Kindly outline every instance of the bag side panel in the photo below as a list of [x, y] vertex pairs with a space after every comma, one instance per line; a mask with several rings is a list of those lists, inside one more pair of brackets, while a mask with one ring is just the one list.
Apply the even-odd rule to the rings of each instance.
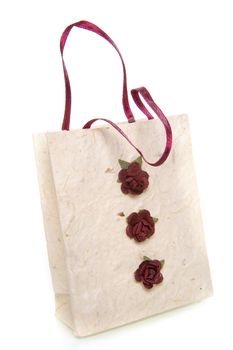
[[47, 140], [45, 134], [37, 134], [33, 136], [34, 149], [36, 161], [39, 186], [45, 233], [46, 238], [49, 263], [55, 296], [56, 312], [56, 316], [66, 324], [72, 328], [73, 324], [69, 296], [69, 286], [67, 278], [67, 273], [64, 249], [64, 244], [61, 229], [57, 204], [57, 200], [54, 185], [51, 169], [50, 158], [49, 159]]

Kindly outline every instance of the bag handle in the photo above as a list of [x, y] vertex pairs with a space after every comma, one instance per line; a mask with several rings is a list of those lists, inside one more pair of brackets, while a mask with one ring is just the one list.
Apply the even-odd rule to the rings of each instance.
[[[135, 119], [131, 110], [128, 97], [127, 83], [126, 68], [121, 54], [115, 43], [113, 41], [104, 31], [92, 23], [85, 21], [79, 21], [68, 26], [63, 33], [60, 40], [60, 47], [65, 83], [65, 89], [66, 93], [64, 117], [62, 126], [62, 130], [69, 130], [71, 109], [71, 88], [68, 73], [65, 64], [63, 54], [66, 41], [70, 32], [73, 27], [77, 27], [91, 31], [99, 35], [105, 39], [115, 48], [119, 55], [123, 66], [123, 90], [122, 101], [125, 114], [129, 122], [135, 122]], [[94, 118], [86, 123], [83, 128], [90, 128], [95, 121], [101, 120], [107, 122], [117, 130], [134, 148], [142, 157], [146, 163], [152, 166], [158, 166], [164, 163], [170, 153], [172, 145], [172, 130], [168, 120], [160, 109], [153, 100], [147, 89], [144, 86], [136, 89], [131, 90], [132, 97], [137, 106], [146, 116], [150, 120], [154, 118], [142, 102], [140, 95], [143, 97], [146, 102], [156, 114], [163, 124], [166, 132], [166, 143], [164, 151], [160, 159], [153, 163], [147, 161], [142, 153], [133, 143], [118, 125], [107, 119], [103, 118]]]
[[162, 122], [165, 128], [166, 134], [166, 145], [163, 153], [159, 160], [153, 163], [148, 161], [144, 156], [142, 152], [138, 149], [118, 125], [107, 119], [103, 118], [96, 118], [89, 121], [85, 124], [83, 128], [90, 128], [95, 121], [102, 120], [108, 123], [114, 127], [133, 147], [141, 156], [145, 162], [149, 165], [154, 166], [158, 166], [164, 163], [168, 156], [171, 150], [172, 144], [172, 132], [171, 127], [167, 119], [159, 107], [156, 105], [148, 91], [145, 87], [134, 89], [130, 91], [134, 100], [138, 107], [142, 110], [145, 115], [146, 113], [148, 120], [155, 119], [146, 108], [142, 102], [139, 95], [140, 93], [151, 108], [157, 115]]
[[63, 123], [62, 130], [69, 130], [70, 119], [71, 109], [71, 90], [70, 83], [67, 70], [64, 61], [63, 53], [66, 41], [69, 34], [72, 28], [76, 27], [88, 30], [93, 32], [99, 35], [105, 39], [114, 47], [118, 54], [121, 60], [123, 68], [123, 92], [122, 99], [124, 111], [127, 118], [129, 122], [134, 122], [135, 120], [129, 104], [128, 95], [126, 70], [123, 58], [118, 48], [111, 38], [101, 29], [94, 24], [87, 21], [82, 21], [71, 24], [64, 31], [61, 37], [60, 44], [60, 48], [62, 59], [63, 68], [65, 81], [66, 93], [66, 98], [64, 118]]

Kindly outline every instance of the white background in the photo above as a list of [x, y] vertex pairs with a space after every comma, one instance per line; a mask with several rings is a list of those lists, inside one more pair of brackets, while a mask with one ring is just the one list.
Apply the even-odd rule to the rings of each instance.
[[[233, 110], [232, 101], [233, 79], [233, 51], [232, 47], [233, 19], [232, 1], [149, 0], [117, 1], [66, 0], [14, 1], [1, 1], [0, 16], [1, 50], [0, 63], [1, 173], [0, 298], [0, 349], [106, 349], [130, 348], [135, 349], [232, 349], [233, 275], [232, 253], [233, 249], [232, 212], [233, 193], [232, 146]], [[155, 100], [167, 115], [188, 112], [190, 119], [194, 155], [202, 208], [206, 238], [215, 296], [200, 303], [94, 336], [82, 339], [75, 338], [68, 329], [55, 319], [53, 295], [49, 272], [31, 134], [39, 132], [60, 130], [64, 105], [64, 87], [59, 49], [59, 38], [64, 28], [69, 24], [82, 19], [90, 20], [104, 29], [117, 43], [124, 57], [127, 66], [129, 86], [133, 88], [144, 85], [149, 89]], [[122, 69], [116, 53], [106, 42], [93, 34], [82, 30], [73, 30], [67, 45], [66, 59], [72, 79], [73, 101], [72, 128], [82, 127], [85, 122], [95, 116], [102, 116], [117, 121], [124, 120], [121, 104]]]

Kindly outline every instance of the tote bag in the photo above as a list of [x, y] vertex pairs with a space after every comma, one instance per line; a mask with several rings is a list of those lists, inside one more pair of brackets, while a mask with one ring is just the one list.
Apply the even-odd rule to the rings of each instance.
[[[60, 43], [66, 90], [66, 101], [64, 119], [61, 131], [34, 135], [34, 144], [48, 253], [56, 306], [56, 316], [71, 328], [76, 336], [86, 336], [198, 301], [212, 294], [212, 289], [193, 163], [188, 120], [186, 115], [171, 116], [167, 118], [153, 100], [147, 89], [143, 87], [131, 91], [133, 100], [147, 118], [136, 122], [129, 104], [125, 66], [118, 48], [108, 35], [95, 25], [86, 21], [80, 21], [67, 27], [62, 35]], [[63, 57], [63, 52], [68, 35], [73, 27], [89, 30], [103, 37], [116, 49], [123, 66], [123, 108], [128, 121], [118, 124], [103, 118], [92, 119], [81, 129], [70, 131], [71, 91], [68, 74]], [[96, 120], [104, 120], [103, 126], [91, 127]]]

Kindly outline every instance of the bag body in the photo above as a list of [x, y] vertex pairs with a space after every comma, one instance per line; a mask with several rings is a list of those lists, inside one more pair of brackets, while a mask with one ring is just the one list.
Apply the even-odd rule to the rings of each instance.
[[[82, 129], [69, 131], [65, 120], [62, 131], [34, 135], [34, 144], [49, 260], [56, 302], [56, 315], [79, 336], [86, 336], [128, 323], [200, 300], [213, 294], [207, 255], [205, 246], [202, 221], [192, 155], [188, 119], [186, 115], [173, 116], [165, 119], [160, 118], [160, 110], [154, 103], [154, 110], [162, 121], [152, 118], [135, 122], [115, 124], [109, 121], [111, 125], [90, 128], [93, 121]], [[138, 151], [143, 156], [142, 167], [149, 177], [149, 186], [137, 196], [123, 193], [119, 181], [120, 164], [119, 159], [132, 163], [138, 156]], [[146, 209], [158, 219], [155, 225], [155, 231], [151, 237], [140, 242], [130, 238], [126, 231], [129, 215]], [[164, 265], [162, 269], [163, 281], [148, 289], [136, 280], [135, 272], [145, 256], [163, 261]], [[146, 161], [139, 149], [143, 149], [148, 159], [159, 158], [161, 162], [151, 163]], [[145, 107], [138, 98], [139, 94], [133, 93], [139, 108], [145, 112]], [[167, 141], [164, 152], [160, 152], [164, 147], [164, 126], [166, 131]], [[94, 31], [89, 22], [85, 22], [86, 29]], [[149, 105], [151, 106], [150, 95], [144, 94]], [[64, 32], [67, 36], [72, 27], [68, 26]], [[172, 129], [173, 141], [171, 148], [171, 136], [168, 126]]]

